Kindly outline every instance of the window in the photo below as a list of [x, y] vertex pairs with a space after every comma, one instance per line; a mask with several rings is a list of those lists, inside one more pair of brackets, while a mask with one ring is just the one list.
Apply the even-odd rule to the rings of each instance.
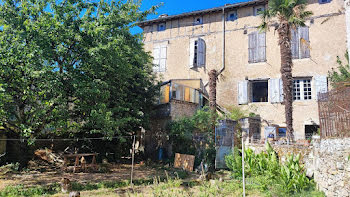
[[293, 100], [311, 100], [312, 98], [311, 80], [312, 79], [294, 79], [293, 84]]
[[199, 38], [198, 39], [192, 40], [191, 39], [190, 46], [190, 68], [201, 67], [205, 65], [205, 53], [206, 49], [205, 42], [203, 39]]
[[254, 16], [257, 16], [261, 14], [261, 11], [262, 13], [265, 9], [265, 6], [263, 5], [259, 6], [254, 7]]
[[165, 45], [160, 45], [155, 47], [154, 46], [153, 53], [153, 58], [154, 56], [153, 63], [153, 71], [156, 72], [165, 72], [166, 70], [167, 51], [167, 46]]
[[305, 139], [311, 140], [313, 135], [318, 134], [319, 125], [305, 125]]
[[238, 19], [237, 11], [232, 11], [230, 12], [229, 12], [227, 17], [227, 21], [234, 21]]
[[248, 35], [249, 49], [248, 47], [249, 56], [249, 63], [265, 62], [266, 60], [266, 36], [265, 32], [260, 33], [258, 32], [254, 32]]
[[251, 84], [251, 93], [252, 95], [251, 102], [268, 102], [268, 81], [252, 81]]
[[310, 51], [309, 32], [309, 28], [307, 27], [299, 27], [296, 29], [292, 29], [291, 32], [291, 42], [292, 58], [295, 59], [309, 58], [310, 56]]
[[262, 80], [252, 81], [244, 80], [246, 81], [242, 81], [238, 82], [238, 103], [241, 104], [247, 104], [250, 102], [254, 102], [252, 103], [259, 102], [268, 102], [268, 81], [266, 80]]
[[278, 135], [277, 133], [278, 137], [278, 138], [285, 137], [286, 137], [286, 127], [278, 127]]
[[162, 23], [158, 24], [158, 31], [165, 31], [166, 29], [166, 23]]
[[194, 21], [194, 25], [198, 25], [203, 24], [203, 17], [196, 17]]
[[323, 4], [330, 3], [332, 1], [330, 0], [319, 0], [319, 4]]

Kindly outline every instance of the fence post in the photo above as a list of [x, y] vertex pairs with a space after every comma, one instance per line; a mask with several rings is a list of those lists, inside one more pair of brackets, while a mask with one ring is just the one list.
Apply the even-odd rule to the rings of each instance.
[[243, 186], [243, 197], [245, 197], [245, 174], [244, 170], [245, 166], [244, 163], [245, 165], [244, 158], [244, 142], [245, 134], [243, 131], [242, 136], [242, 176], [243, 180], [242, 178]]
[[131, 174], [131, 185], [133, 185], [133, 178], [134, 164], [134, 159], [135, 145], [136, 136], [134, 134], [133, 138], [132, 149], [132, 159]]

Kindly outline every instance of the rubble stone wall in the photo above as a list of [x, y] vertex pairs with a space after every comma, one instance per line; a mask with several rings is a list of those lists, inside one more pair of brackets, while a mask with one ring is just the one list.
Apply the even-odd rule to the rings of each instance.
[[[344, 138], [342, 139], [331, 139], [313, 140], [311, 146], [291, 145], [272, 145], [282, 162], [284, 162], [287, 155], [294, 154], [301, 154], [301, 160], [304, 164], [305, 169], [308, 177], [314, 177], [314, 179], [317, 184], [318, 189], [324, 192], [327, 197], [350, 197], [350, 138]], [[266, 150], [264, 145], [250, 144], [246, 146], [254, 150], [254, 152], [258, 153]]]

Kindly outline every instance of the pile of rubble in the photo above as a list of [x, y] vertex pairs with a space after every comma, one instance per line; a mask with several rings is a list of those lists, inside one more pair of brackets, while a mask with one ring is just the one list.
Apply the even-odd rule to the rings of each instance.
[[45, 171], [51, 169], [53, 170], [61, 168], [64, 162], [62, 155], [63, 153], [62, 154], [58, 153], [54, 153], [51, 149], [39, 149], [34, 152], [35, 158], [28, 163], [28, 168], [32, 170]]

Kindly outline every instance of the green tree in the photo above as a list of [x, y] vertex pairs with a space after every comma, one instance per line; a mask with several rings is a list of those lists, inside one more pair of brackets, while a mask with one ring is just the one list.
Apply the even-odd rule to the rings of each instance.
[[338, 65], [337, 70], [333, 69], [333, 67], [331, 71], [329, 71], [328, 75], [330, 79], [332, 86], [336, 86], [337, 83], [342, 82], [350, 82], [350, 68], [349, 55], [348, 51], [346, 51], [345, 56], [345, 58], [347, 62], [347, 64], [344, 64], [341, 60], [339, 56], [337, 56], [337, 63]]
[[144, 20], [147, 15], [154, 12], [156, 6], [145, 12], [139, 11], [141, 1], [114, 1], [107, 3], [102, 0], [98, 3], [80, 0], [55, 1], [51, 0], [5, 0], [0, 6], [0, 116], [0, 123], [9, 132], [16, 133], [27, 138], [63, 136], [78, 137], [96, 136], [111, 137], [125, 135], [133, 132], [141, 126], [146, 126], [148, 113], [154, 100], [154, 96], [157, 89], [151, 66], [151, 56], [142, 49], [141, 35], [132, 35], [129, 30], [139, 21]]
[[263, 22], [261, 26], [262, 29], [267, 29], [270, 23], [274, 22], [273, 19], [277, 20], [277, 30], [279, 38], [279, 42], [281, 59], [281, 66], [280, 70], [282, 78], [283, 84], [284, 99], [285, 111], [285, 115], [287, 130], [287, 134], [288, 140], [293, 139], [293, 94], [293, 87], [292, 66], [291, 37], [291, 29], [300, 26], [305, 26], [305, 19], [311, 15], [312, 15], [312, 12], [306, 10], [307, 0], [272, 0], [268, 2], [268, 9], [263, 12], [262, 16]]

